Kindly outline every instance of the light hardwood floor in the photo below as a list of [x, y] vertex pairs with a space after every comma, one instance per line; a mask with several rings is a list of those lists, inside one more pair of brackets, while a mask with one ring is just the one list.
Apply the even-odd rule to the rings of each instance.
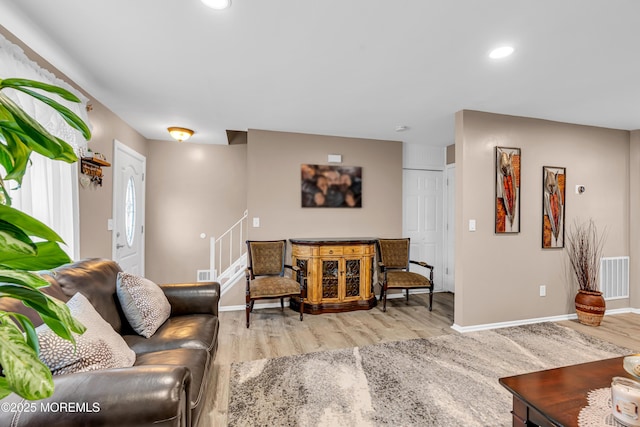
[[[448, 334], [458, 334], [450, 327], [453, 323], [453, 293], [436, 293], [434, 297], [433, 312], [426, 310], [427, 294], [412, 295], [407, 303], [402, 299], [387, 300], [387, 313], [382, 312], [381, 305], [370, 310], [318, 315], [306, 315], [301, 323], [296, 313], [287, 308], [282, 313], [279, 308], [255, 310], [251, 315], [251, 325], [248, 330], [245, 326], [245, 311], [220, 312], [219, 345], [212, 373], [216, 386], [211, 390], [199, 424], [203, 427], [226, 426], [229, 392], [229, 376], [231, 363], [283, 356], [417, 338], [425, 338]], [[600, 327], [595, 328], [582, 325], [575, 321], [561, 321], [560, 324], [640, 352], [640, 314], [620, 314], [605, 317]]]

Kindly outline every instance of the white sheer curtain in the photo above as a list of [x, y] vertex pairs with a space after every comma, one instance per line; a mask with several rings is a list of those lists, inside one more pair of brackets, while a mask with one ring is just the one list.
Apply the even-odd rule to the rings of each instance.
[[[12, 206], [33, 216], [46, 224], [58, 233], [66, 243], [65, 249], [72, 259], [77, 259], [79, 255], [79, 220], [78, 197], [78, 172], [77, 165], [48, 159], [34, 152], [31, 157], [31, 162], [20, 188], [11, 191]], [[81, 117], [85, 122], [89, 123], [86, 108], [87, 98], [48, 71], [29, 59], [19, 47], [10, 42], [0, 35], [0, 78], [25, 78], [60, 86], [76, 94], [83, 101], [79, 104], [65, 102], [65, 105]], [[78, 153], [86, 149], [87, 143], [79, 132], [73, 129], [50, 107], [24, 94], [10, 90], [2, 91], [9, 96], [29, 114], [37, 120], [54, 135], [70, 143]]]

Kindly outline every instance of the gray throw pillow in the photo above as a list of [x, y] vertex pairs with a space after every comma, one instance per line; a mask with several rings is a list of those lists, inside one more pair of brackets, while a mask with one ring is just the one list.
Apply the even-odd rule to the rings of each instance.
[[86, 327], [86, 331], [81, 335], [73, 334], [76, 341], [76, 345], [58, 336], [45, 324], [36, 328], [40, 347], [40, 359], [47, 365], [54, 375], [114, 368], [130, 367], [134, 364], [136, 356], [133, 350], [129, 348], [123, 338], [115, 332], [111, 325], [102, 318], [85, 296], [78, 292], [66, 303], [72, 315]]
[[138, 334], [148, 338], [153, 335], [160, 326], [169, 318], [171, 311], [171, 307], [164, 293], [160, 287], [149, 279], [133, 275], [128, 273], [118, 272], [116, 292], [126, 318], [131, 326]]

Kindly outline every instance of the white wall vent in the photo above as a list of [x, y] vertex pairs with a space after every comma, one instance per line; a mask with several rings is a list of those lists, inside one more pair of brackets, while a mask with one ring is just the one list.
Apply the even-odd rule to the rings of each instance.
[[211, 271], [209, 270], [197, 270], [197, 282], [207, 282], [212, 280], [211, 277]]
[[600, 267], [600, 287], [606, 300], [629, 298], [629, 257], [602, 257]]

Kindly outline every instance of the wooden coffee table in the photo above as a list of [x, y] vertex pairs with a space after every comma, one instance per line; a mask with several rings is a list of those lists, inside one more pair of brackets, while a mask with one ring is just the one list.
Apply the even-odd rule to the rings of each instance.
[[589, 391], [600, 388], [610, 387], [613, 376], [618, 376], [632, 378], [623, 368], [623, 357], [609, 359], [503, 378], [498, 379], [500, 383], [513, 394], [513, 427], [550, 426], [560, 426], [569, 427], [578, 425], [578, 417], [580, 410], [588, 404], [587, 397]]

